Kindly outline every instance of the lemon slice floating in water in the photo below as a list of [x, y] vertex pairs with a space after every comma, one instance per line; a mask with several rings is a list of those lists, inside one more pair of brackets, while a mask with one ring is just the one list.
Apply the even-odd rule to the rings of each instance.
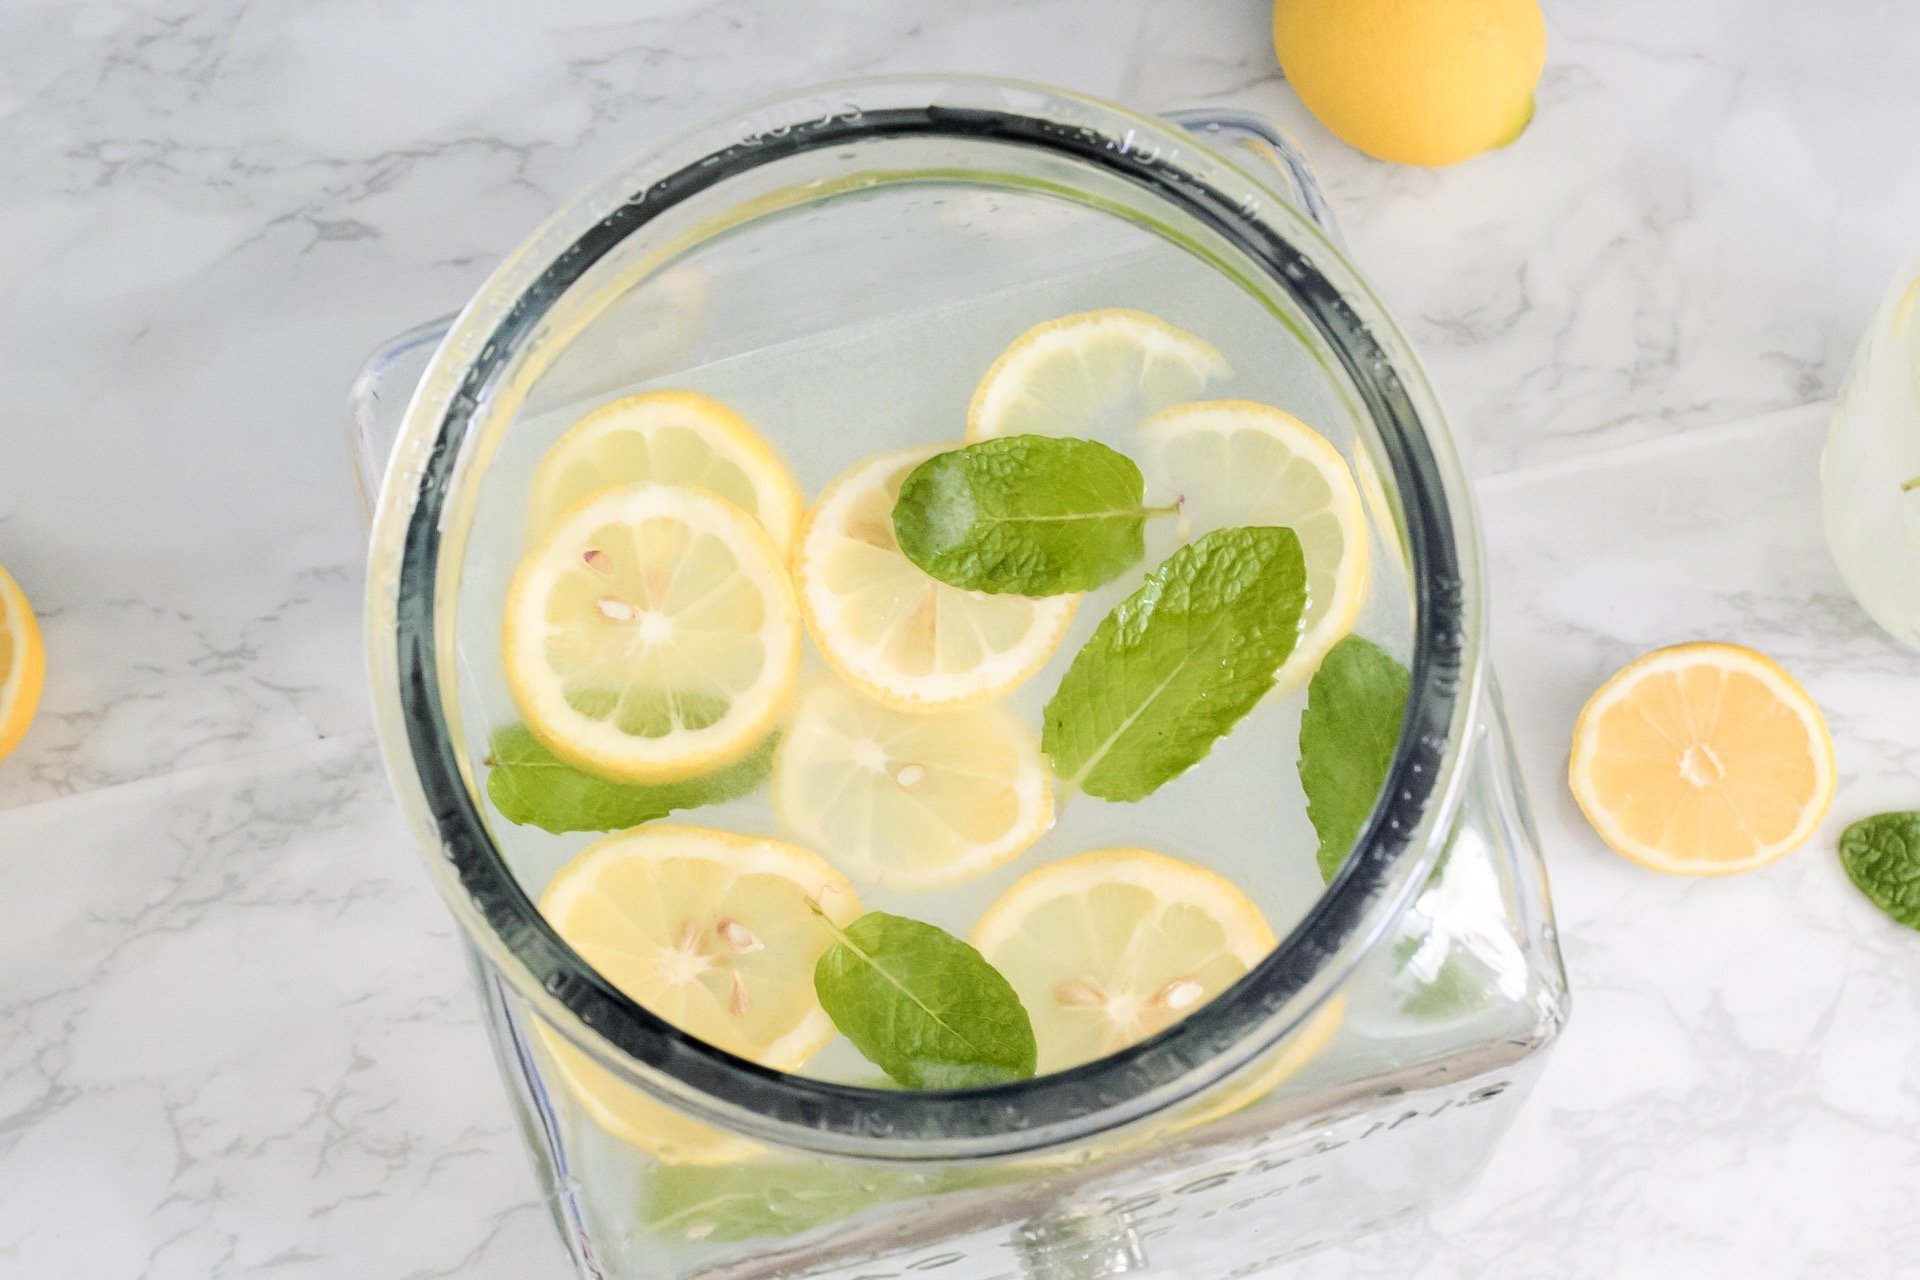
[[502, 643], [507, 685], [529, 729], [559, 757], [582, 769], [616, 780], [649, 784], [686, 778], [738, 760], [769, 732], [790, 701], [801, 659], [801, 624], [782, 559], [764, 532], [735, 507], [694, 490], [650, 484], [603, 492], [574, 508], [522, 562], [509, 589]]
[[1208, 869], [1148, 850], [1121, 848], [1092, 851], [1049, 864], [1021, 878], [986, 912], [972, 932], [972, 944], [1011, 982], [1029, 1013], [1038, 1044], [1040, 1072], [1057, 1071], [1102, 1057], [1153, 1035], [1213, 998], [1252, 968], [1275, 946], [1275, 936], [1259, 910], [1236, 885]]
[[977, 387], [969, 410], [967, 434], [969, 441], [1022, 433], [1095, 439], [1125, 449], [1125, 433], [1155, 411], [1199, 395], [1207, 383], [1231, 372], [1226, 359], [1211, 345], [1153, 315], [1136, 310], [1112, 309], [1072, 315], [1037, 325], [1019, 336], [1000, 356]]
[[782, 824], [796, 836], [824, 850], [837, 866], [856, 878], [900, 890], [929, 890], [958, 884], [1005, 863], [1032, 845], [1048, 829], [1053, 813], [1050, 772], [1033, 731], [1001, 706], [987, 706], [924, 714], [893, 710], [838, 685], [824, 684], [803, 696], [776, 749], [772, 776], [773, 804]]
[[[815, 994], [813, 968], [834, 937], [809, 903], [842, 927], [859, 915], [860, 903], [847, 879], [812, 851], [791, 844], [687, 825], [654, 823], [596, 841], [558, 872], [541, 897], [540, 909], [559, 935], [609, 982], [661, 1019], [727, 1052], [778, 1070], [794, 1070], [836, 1033]], [[753, 1151], [752, 1144], [676, 1114], [602, 1067], [543, 1024], [541, 1038], [582, 1107], [606, 1130], [665, 1159], [689, 1163], [721, 1162]]]
[[530, 482], [528, 533], [535, 542], [554, 527], [569, 509], [603, 489], [650, 481], [696, 489], [724, 499], [756, 519], [784, 556], [790, 549], [806, 504], [800, 488], [786, 464], [745, 420], [721, 402], [691, 391], [658, 391], [627, 397], [597, 408], [566, 431], [545, 453]]
[[928, 711], [992, 702], [1036, 674], [1058, 647], [1079, 602], [1077, 594], [1040, 598], [966, 591], [937, 581], [915, 565], [899, 550], [891, 514], [903, 480], [916, 465], [949, 446], [934, 444], [882, 455], [858, 464], [824, 489], [804, 521], [794, 564], [794, 581], [807, 625], [824, 657], [847, 682], [876, 700], [901, 709]]
[[1285, 692], [1306, 683], [1331, 647], [1353, 627], [1367, 593], [1370, 573], [1367, 523], [1360, 493], [1342, 455], [1324, 437], [1284, 411], [1250, 401], [1214, 401], [1179, 405], [1154, 416], [1141, 426], [1147, 479], [1154, 495], [1181, 502], [1180, 530], [1189, 538], [1230, 526], [1279, 526], [1292, 528], [1299, 538], [1307, 572], [1308, 599], [1302, 618], [1302, 635], [1280, 671], [1275, 687]]

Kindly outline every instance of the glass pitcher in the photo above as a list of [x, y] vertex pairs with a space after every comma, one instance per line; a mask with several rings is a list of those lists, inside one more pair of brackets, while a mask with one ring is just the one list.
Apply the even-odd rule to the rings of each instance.
[[[1526, 1092], [1566, 1014], [1566, 992], [1542, 869], [1484, 649], [1485, 585], [1471, 502], [1434, 395], [1402, 336], [1339, 247], [1325, 204], [1294, 147], [1257, 117], [1201, 111], [1157, 120], [1053, 89], [978, 79], [880, 79], [767, 101], [667, 142], [557, 211], [456, 316], [402, 335], [377, 353], [355, 390], [356, 456], [374, 514], [367, 633], [381, 740], [395, 788], [470, 948], [499, 1059], [557, 1222], [583, 1277], [953, 1276], [970, 1278], [1248, 1275], [1464, 1190]], [[1232, 324], [1292, 409], [1339, 446], [1360, 478], [1387, 566], [1406, 586], [1396, 621], [1412, 683], [1390, 775], [1352, 854], [1246, 978], [1161, 1034], [1088, 1065], [1007, 1085], [943, 1092], [894, 1091], [766, 1070], [684, 1035], [609, 985], [556, 935], [533, 905], [547, 867], [519, 856], [484, 798], [485, 731], [460, 642], [463, 600], [492, 598], [501, 550], [489, 529], [489, 476], [516, 456], [516, 424], [629, 387], [819, 335], [959, 332], [942, 309], [1038, 289], [1057, 302], [1105, 289]], [[568, 1086], [586, 1071], [599, 1081], [591, 1099]], [[1291, 785], [1291, 765], [1274, 760], [1274, 786]]]
[[1888, 633], [1911, 646], [1920, 647], [1920, 318], [1920, 253], [1913, 254], [1895, 278], [1863, 338], [1841, 388], [1821, 459], [1823, 526], [1834, 559], [1856, 600]]

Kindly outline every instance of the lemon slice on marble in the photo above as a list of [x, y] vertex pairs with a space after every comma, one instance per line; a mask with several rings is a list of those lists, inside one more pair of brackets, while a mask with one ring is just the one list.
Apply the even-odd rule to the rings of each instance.
[[1207, 384], [1231, 372], [1226, 359], [1208, 343], [1148, 313], [1122, 308], [1075, 314], [1037, 325], [1014, 339], [979, 383], [968, 411], [968, 440], [1023, 434], [1087, 437], [1124, 448], [1126, 432], [1156, 411], [1199, 395]]
[[786, 830], [824, 851], [837, 867], [858, 879], [898, 890], [925, 891], [961, 883], [1016, 858], [1048, 829], [1053, 813], [1050, 771], [1033, 731], [1002, 707], [993, 705], [923, 714], [894, 710], [839, 685], [824, 683], [803, 697], [784, 731], [773, 758], [772, 793], [776, 813]]
[[0, 760], [20, 744], [34, 715], [44, 680], [44, 647], [35, 615], [23, 591], [5, 570], [0, 567]]
[[1820, 709], [1792, 676], [1772, 660], [1750, 649], [1725, 643], [1694, 643], [1660, 649], [1636, 659], [1605, 682], [1584, 707], [1574, 732], [1568, 777], [1575, 799], [1599, 835], [1616, 851], [1655, 870], [1692, 875], [1727, 875], [1766, 864], [1805, 844], [1831, 805], [1836, 786], [1833, 744]]
[[691, 391], [659, 391], [626, 397], [597, 408], [566, 431], [544, 454], [529, 485], [528, 538], [537, 542], [569, 509], [602, 489], [650, 481], [696, 489], [726, 500], [755, 519], [784, 556], [791, 548], [806, 502], [791, 470], [745, 419], [717, 400]]
[[1117, 848], [1089, 852], [1051, 863], [1019, 879], [985, 914], [972, 931], [971, 942], [1012, 984], [1030, 1015], [1038, 1044], [1040, 1072], [1057, 1071], [1099, 1058], [1151, 1036], [1212, 999], [1256, 965], [1275, 946], [1275, 936], [1259, 910], [1236, 885], [1205, 868], [1145, 849]]
[[1180, 502], [1179, 532], [1189, 539], [1220, 528], [1251, 526], [1291, 527], [1299, 538], [1307, 572], [1308, 597], [1299, 640], [1281, 669], [1275, 686], [1284, 692], [1305, 684], [1335, 642], [1352, 630], [1366, 596], [1370, 578], [1369, 541], [1362, 496], [1340, 451], [1310, 427], [1275, 407], [1243, 401], [1185, 403], [1160, 413], [1141, 425], [1146, 475], [1154, 493]]
[[[861, 912], [857, 895], [843, 875], [812, 851], [792, 844], [688, 825], [653, 823], [594, 842], [557, 873], [540, 898], [540, 909], [557, 933], [610, 983], [661, 1019], [719, 1049], [774, 1069], [794, 1070], [836, 1034], [814, 991], [813, 968], [835, 938], [813, 907], [843, 927]], [[541, 1026], [542, 1039], [574, 1096], [602, 1128], [665, 1159], [689, 1163], [719, 1162], [752, 1151], [752, 1144], [677, 1114], [599, 1065], [553, 1030]]]
[[1058, 647], [1078, 605], [1077, 594], [1040, 598], [966, 591], [938, 581], [913, 564], [899, 549], [891, 515], [905, 476], [922, 461], [950, 446], [935, 444], [882, 455], [856, 465], [824, 489], [804, 521], [794, 563], [794, 582], [807, 626], [826, 661], [851, 685], [878, 701], [901, 709], [927, 711], [981, 704], [999, 698], [1037, 673]]
[[708, 771], [743, 757], [771, 730], [791, 698], [799, 672], [803, 631], [781, 556], [759, 526], [727, 502], [686, 488], [647, 484], [604, 491], [572, 509], [519, 566], [509, 590], [503, 631], [503, 660], [507, 684], [530, 731], [566, 762], [609, 779], [641, 783], [673, 781]]

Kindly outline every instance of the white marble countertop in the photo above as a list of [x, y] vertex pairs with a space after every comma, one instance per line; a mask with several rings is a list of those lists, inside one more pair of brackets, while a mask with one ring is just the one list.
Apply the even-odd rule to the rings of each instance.
[[[1920, 1254], [1920, 944], [1853, 893], [1831, 852], [1838, 827], [1870, 811], [1920, 804], [1920, 659], [1876, 634], [1843, 590], [1819, 540], [1813, 476], [1825, 411], [1874, 299], [1920, 231], [1920, 144], [1912, 70], [1920, 16], [1905, 0], [1551, 2], [1551, 57], [1536, 122], [1517, 146], [1440, 174], [1366, 162], [1305, 118], [1271, 62], [1263, 0], [837, 0], [554, 0], [215, 0], [189, 5], [12, 0], [0, 13], [0, 551], [40, 606], [51, 663], [41, 719], [0, 781], [0, 1278], [556, 1277], [565, 1270], [488, 1058], [456, 944], [385, 791], [370, 733], [358, 644], [361, 537], [342, 434], [345, 387], [377, 340], [456, 303], [564, 195], [651, 140], [748, 96], [849, 73], [974, 70], [1051, 81], [1154, 109], [1222, 102], [1271, 113], [1299, 131], [1357, 254], [1429, 359], [1481, 488], [1494, 572], [1497, 658], [1546, 843], [1576, 1001], [1572, 1025], [1488, 1175], [1466, 1200], [1295, 1268], [1322, 1277], [1901, 1275]], [[1653, 644], [1712, 635], [1766, 647], [1804, 679], [1833, 719], [1843, 783], [1831, 821], [1806, 851], [1728, 883], [1661, 879], [1607, 854], [1577, 820], [1560, 777], [1572, 714], [1606, 671]]]

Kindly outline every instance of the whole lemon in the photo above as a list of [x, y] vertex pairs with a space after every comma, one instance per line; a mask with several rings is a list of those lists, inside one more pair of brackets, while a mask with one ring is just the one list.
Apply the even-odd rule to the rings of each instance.
[[1336, 136], [1375, 158], [1406, 164], [1438, 167], [1452, 164], [1517, 138], [1533, 116], [1533, 92], [1545, 62], [1546, 32], [1538, 0], [1276, 0], [1273, 19], [1275, 49], [1284, 72], [1306, 106]]

